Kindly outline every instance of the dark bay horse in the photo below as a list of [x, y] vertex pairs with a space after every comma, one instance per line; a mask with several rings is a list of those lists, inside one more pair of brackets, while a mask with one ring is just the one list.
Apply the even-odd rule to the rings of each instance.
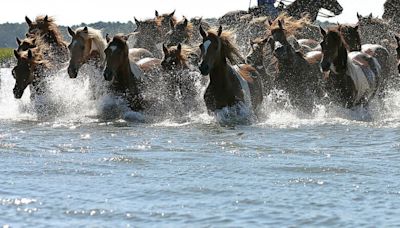
[[35, 21], [31, 21], [28, 17], [24, 17], [29, 28], [28, 30], [27, 37], [41, 36], [46, 43], [50, 45], [50, 52], [46, 54], [49, 59], [53, 62], [58, 63], [65, 63], [68, 59], [68, 51], [66, 42], [64, 41], [60, 31], [56, 23], [55, 22], [54, 18], [50, 17], [46, 15], [47, 16], [40, 16], [36, 17]]
[[[370, 100], [378, 93], [380, 93], [389, 69], [388, 62], [389, 54], [385, 47], [378, 45], [372, 45], [366, 53], [360, 52], [352, 52], [348, 53], [345, 42], [341, 34], [337, 29], [333, 28], [326, 31], [321, 28], [321, 33], [324, 37], [321, 45], [323, 54], [323, 58], [321, 62], [321, 68], [325, 75], [327, 87], [327, 91], [331, 98], [343, 106], [349, 108], [360, 105], [367, 105]], [[363, 59], [363, 62], [357, 60]], [[366, 65], [362, 63], [366, 61]]]
[[349, 52], [356, 51], [361, 51], [362, 47], [361, 39], [360, 35], [358, 31], [359, 25], [351, 26], [353, 25], [343, 25], [339, 24], [337, 28], [337, 29], [341, 34], [344, 40], [347, 45], [347, 48]]
[[279, 27], [271, 29], [271, 36], [268, 42], [270, 43], [274, 55], [277, 59], [278, 73], [275, 79], [275, 84], [278, 89], [282, 89], [288, 93], [290, 101], [294, 106], [307, 113], [311, 113], [314, 107], [315, 99], [320, 96], [320, 85], [319, 80], [322, 76], [320, 72], [318, 63], [310, 64], [301, 52], [295, 50], [291, 44], [287, 40], [284, 27], [282, 22], [278, 20]]
[[325, 9], [332, 12], [335, 15], [339, 15], [342, 13], [343, 9], [342, 7], [337, 0], [296, 0], [291, 4], [287, 6], [285, 10], [288, 14], [289, 15], [298, 19], [299, 19], [307, 15], [308, 15], [309, 19], [313, 22], [315, 21], [318, 15], [318, 13], [321, 9]]
[[141, 91], [141, 84], [144, 78], [143, 73], [139, 67], [134, 62], [129, 59], [129, 50], [127, 42], [129, 36], [123, 35], [116, 35], [108, 44], [107, 48], [104, 50], [106, 57], [106, 67], [104, 71], [104, 77], [106, 81], [112, 81], [114, 90], [118, 93], [125, 94], [128, 101], [129, 101], [130, 105], [133, 110], [138, 111], [145, 109], [145, 102], [142, 96]]
[[45, 71], [49, 69], [50, 66], [48, 61], [45, 60], [42, 53], [40, 48], [35, 48], [30, 50], [17, 52], [19, 51], [14, 50], [14, 54], [17, 60], [17, 65], [13, 68], [12, 73], [16, 81], [13, 91], [15, 99], [20, 99], [22, 96], [27, 86], [31, 85], [31, 98], [44, 93], [47, 91], [46, 84], [44, 81], [46, 73]]
[[70, 54], [70, 59], [68, 69], [68, 73], [71, 78], [76, 78], [79, 70], [82, 65], [92, 61], [98, 68], [103, 68], [105, 61], [105, 55], [104, 51], [107, 44], [100, 30], [95, 29], [88, 27], [80, 27], [74, 31], [68, 26], [68, 32], [72, 38], [72, 40], [68, 47]]
[[263, 99], [262, 88], [262, 83], [255, 69], [249, 65], [233, 66], [227, 62], [236, 63], [236, 57], [242, 58], [237, 48], [233, 43], [231, 33], [222, 31], [221, 25], [217, 32], [213, 31], [205, 32], [200, 26], [200, 33], [204, 39], [200, 46], [202, 62], [199, 68], [202, 75], [209, 75], [210, 82], [204, 95], [204, 99], [208, 110], [213, 112], [219, 109], [244, 104], [248, 107], [254, 110], [261, 104]]

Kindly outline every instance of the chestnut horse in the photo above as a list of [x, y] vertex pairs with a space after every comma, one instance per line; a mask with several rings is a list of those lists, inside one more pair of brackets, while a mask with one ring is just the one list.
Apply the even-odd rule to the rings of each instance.
[[244, 104], [251, 109], [255, 110], [259, 107], [263, 100], [262, 87], [262, 83], [255, 69], [249, 65], [233, 66], [227, 62], [235, 63], [237, 57], [242, 58], [237, 48], [233, 43], [231, 33], [222, 31], [222, 26], [220, 26], [217, 32], [211, 31], [205, 32], [200, 26], [200, 33], [204, 39], [200, 46], [202, 62], [199, 68], [202, 75], [210, 77], [210, 82], [204, 95], [204, 99], [208, 110], [213, 112], [226, 107], [231, 107]]
[[72, 38], [72, 40], [68, 47], [71, 57], [69, 62], [68, 71], [70, 78], [76, 78], [79, 70], [82, 65], [87, 63], [91, 61], [95, 63], [95, 65], [101, 68], [104, 66], [105, 58], [106, 57], [104, 51], [107, 44], [105, 39], [104, 39], [100, 30], [95, 29], [88, 27], [83, 27], [79, 28], [74, 31], [68, 26], [68, 32]]
[[49, 44], [50, 48], [50, 53], [46, 54], [48, 58], [53, 62], [60, 63], [65, 63], [68, 59], [68, 52], [67, 45], [64, 40], [58, 27], [53, 17], [45, 16], [40, 16], [36, 17], [35, 21], [31, 21], [28, 17], [24, 17], [29, 28], [28, 30], [27, 37], [41, 36], [45, 43]]
[[[327, 31], [321, 28], [321, 33], [324, 37], [321, 45], [323, 54], [323, 58], [321, 62], [321, 68], [327, 79], [327, 91], [334, 99], [345, 107], [349, 108], [360, 105], [366, 105], [376, 94], [381, 92], [385, 79], [388, 75], [389, 68], [388, 64], [389, 54], [385, 47], [378, 45], [369, 45], [367, 53], [359, 52], [347, 52], [346, 45], [342, 35], [338, 30], [334, 28]], [[360, 63], [359, 59], [364, 60]], [[367, 66], [362, 62], [368, 63]]]
[[49, 69], [49, 65], [48, 61], [44, 60], [43, 55], [40, 48], [36, 48], [32, 49], [28, 49], [27, 51], [20, 51], [14, 50], [14, 54], [17, 60], [17, 65], [12, 69], [12, 74], [16, 81], [13, 91], [15, 99], [20, 99], [22, 96], [27, 86], [31, 85], [31, 98], [34, 98], [36, 95], [45, 93], [47, 89], [44, 82], [46, 70]]

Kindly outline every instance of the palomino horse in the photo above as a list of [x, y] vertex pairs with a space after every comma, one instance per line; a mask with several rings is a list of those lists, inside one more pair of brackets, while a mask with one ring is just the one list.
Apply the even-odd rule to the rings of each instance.
[[44, 93], [46, 89], [43, 82], [45, 71], [49, 67], [48, 62], [44, 60], [40, 48], [33, 49], [29, 49], [28, 51], [23, 51], [19, 52], [14, 49], [14, 54], [17, 60], [17, 65], [13, 68], [12, 73], [16, 81], [13, 91], [15, 99], [19, 99], [23, 96], [24, 91], [28, 85], [32, 85], [31, 90], [31, 98], [38, 94]]
[[396, 35], [395, 36], [397, 44], [397, 46], [396, 50], [398, 63], [397, 64], [399, 75], [400, 73], [400, 37]]
[[223, 32], [221, 25], [217, 32], [211, 31], [205, 32], [201, 26], [200, 28], [200, 32], [203, 38], [203, 42], [200, 46], [202, 62], [199, 68], [202, 75], [209, 75], [210, 81], [205, 93], [204, 98], [208, 110], [212, 112], [225, 107], [230, 107], [242, 104], [246, 105], [254, 110], [260, 105], [263, 99], [262, 92], [262, 83], [255, 69], [249, 65], [233, 66], [228, 63], [228, 59], [232, 63], [236, 63], [235, 58], [237, 57], [242, 58], [236, 46], [233, 44], [231, 34], [228, 32]]
[[88, 27], [83, 27], [79, 28], [74, 31], [68, 26], [68, 31], [72, 39], [72, 40], [68, 47], [71, 56], [68, 68], [68, 73], [71, 78], [76, 78], [78, 74], [79, 68], [84, 64], [92, 61], [100, 68], [104, 65], [105, 59], [105, 55], [104, 51], [106, 47], [106, 41], [103, 37], [101, 31]]
[[105, 80], [113, 82], [113, 86], [116, 91], [124, 94], [127, 90], [129, 94], [127, 97], [128, 100], [132, 109], [137, 111], [139, 110], [143, 110], [145, 107], [144, 101], [141, 95], [140, 85], [144, 77], [143, 73], [136, 63], [129, 59], [129, 50], [127, 42], [129, 36], [123, 35], [116, 35], [109, 43], [107, 47], [104, 51], [106, 55], [106, 67], [104, 71], [104, 76]]
[[50, 59], [54, 62], [63, 63], [68, 60], [68, 52], [67, 45], [63, 39], [63, 38], [56, 23], [55, 22], [54, 18], [50, 17], [46, 16], [38, 16], [35, 21], [31, 21], [28, 17], [24, 17], [29, 28], [27, 35], [27, 37], [38, 36], [42, 36], [45, 43], [49, 44], [50, 48], [50, 53], [48, 53]]
[[[388, 63], [389, 53], [385, 48], [379, 45], [369, 46], [368, 54], [361, 52], [352, 52], [348, 53], [346, 47], [343, 37], [337, 29], [331, 29], [327, 31], [321, 28], [321, 33], [324, 37], [321, 45], [323, 54], [323, 58], [321, 62], [321, 68], [324, 73], [327, 80], [327, 92], [334, 99], [345, 107], [350, 108], [359, 105], [367, 105], [370, 100], [374, 97], [377, 92], [379, 93], [382, 87], [389, 68]], [[369, 63], [364, 66], [363, 61]], [[359, 59], [364, 60], [360, 63]]]
[[278, 61], [277, 66], [278, 74], [275, 80], [275, 85], [288, 93], [290, 101], [298, 108], [307, 113], [312, 113], [315, 98], [320, 95], [319, 84], [320, 73], [318, 63], [310, 64], [301, 52], [296, 51], [289, 42], [286, 37], [285, 30], [281, 21], [279, 21], [279, 27], [271, 29], [271, 35], [269, 42], [274, 55]]
[[291, 16], [296, 18], [299, 19], [308, 14], [309, 19], [313, 22], [315, 21], [318, 15], [318, 13], [321, 9], [325, 9], [332, 12], [335, 15], [339, 15], [342, 13], [343, 9], [341, 5], [339, 4], [337, 0], [297, 0], [293, 2], [293, 3], [286, 7], [285, 11]]

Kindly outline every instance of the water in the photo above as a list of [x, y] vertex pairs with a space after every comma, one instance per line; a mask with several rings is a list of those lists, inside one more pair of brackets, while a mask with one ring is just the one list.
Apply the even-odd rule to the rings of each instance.
[[[307, 227], [370, 227], [400, 227], [400, 92], [392, 91], [384, 101], [385, 111], [374, 109], [366, 120], [364, 111], [349, 111], [338, 108], [319, 107], [311, 118], [305, 118], [288, 108], [283, 111], [266, 101], [263, 118], [251, 125], [222, 126], [204, 112], [194, 113], [180, 120], [166, 118], [155, 121], [141, 121], [138, 113], [129, 113], [117, 99], [107, 96], [97, 101], [89, 99], [88, 78], [69, 79], [64, 70], [60, 72], [52, 87], [59, 93], [52, 98], [61, 107], [52, 118], [42, 119], [30, 110], [29, 92], [18, 102], [12, 96], [13, 80], [9, 69], [1, 69], [0, 112], [0, 225], [14, 227], [73, 227], [78, 226], [101, 227], [278, 227], [298, 226]], [[111, 102], [119, 106], [124, 114], [115, 119], [103, 119], [98, 113]]]

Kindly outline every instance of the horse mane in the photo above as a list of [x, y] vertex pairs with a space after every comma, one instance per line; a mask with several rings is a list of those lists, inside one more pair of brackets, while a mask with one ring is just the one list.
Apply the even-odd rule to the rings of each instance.
[[237, 58], [238, 59], [243, 62], [245, 62], [245, 61], [240, 52], [239, 49], [235, 43], [234, 45], [233, 36], [233, 31], [223, 31], [220, 36], [216, 35], [218, 34], [217, 30], [213, 29], [212, 29], [207, 32], [210, 37], [219, 38], [221, 42], [221, 48], [230, 62], [232, 63], [230, 64], [237, 64], [238, 62]]
[[103, 61], [106, 59], [106, 56], [103, 50], [105, 50], [107, 45], [107, 44], [104, 38], [103, 39], [102, 31], [100, 30], [95, 29], [91, 27], [87, 27], [88, 31], [87, 33], [83, 31], [85, 27], [80, 27], [76, 29], [76, 34], [82, 37], [83, 38], [85, 38], [86, 34], [88, 39], [92, 39], [92, 40], [99, 49], [100, 60]]
[[19, 53], [22, 59], [23, 58], [27, 59], [29, 50], [32, 52], [33, 56], [32, 64], [35, 66], [41, 66], [45, 68], [50, 68], [51, 66], [50, 62], [49, 61], [45, 59], [45, 56], [42, 49], [38, 47], [36, 48], [32, 48], [26, 51], [23, 51], [19, 52]]
[[[41, 15], [42, 16], [37, 16], [35, 20], [39, 25], [39, 23], [43, 24], [46, 22], [47, 22], [49, 26], [48, 27], [50, 33], [51, 33], [57, 44], [58, 45], [62, 46], [66, 46], [66, 43], [65, 43], [62, 35], [56, 23], [55, 22], [55, 18], [51, 16], [45, 16]], [[47, 21], [45, 21], [45, 18], [47, 17]]]
[[347, 50], [349, 49], [348, 45], [345, 40], [341, 32], [339, 31], [337, 26], [333, 26], [335, 27], [329, 27], [328, 29], [327, 36], [331, 36], [334, 40], [338, 40], [338, 41], [340, 40], [346, 49]]
[[285, 32], [286, 36], [295, 35], [298, 31], [299, 30], [306, 26], [308, 26], [312, 25], [312, 23], [308, 16], [297, 19], [291, 16], [290, 16], [286, 13], [282, 13], [273, 21], [271, 25], [268, 26], [268, 29], [271, 31], [276, 29], [279, 28], [278, 21], [283, 21], [284, 23]]

